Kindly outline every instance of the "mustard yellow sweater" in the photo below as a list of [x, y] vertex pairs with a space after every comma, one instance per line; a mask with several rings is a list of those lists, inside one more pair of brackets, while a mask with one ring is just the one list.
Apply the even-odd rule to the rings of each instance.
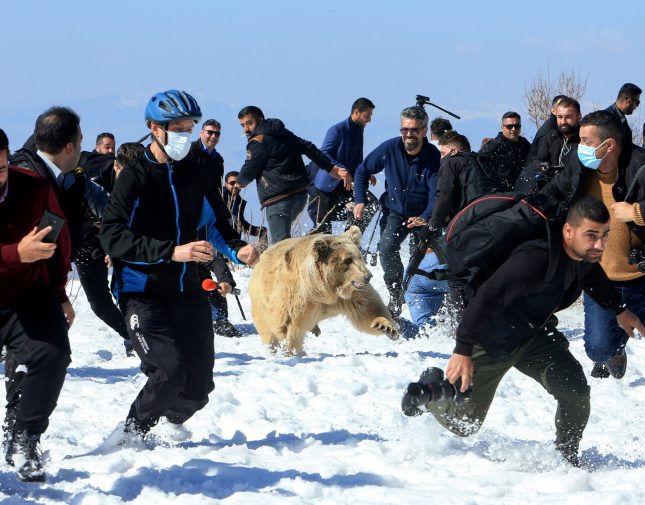
[[[634, 280], [645, 275], [637, 271], [636, 265], [628, 264], [628, 258], [631, 246], [640, 247], [640, 242], [630, 231], [626, 224], [616, 219], [610, 207], [616, 202], [613, 196], [612, 189], [617, 177], [617, 173], [601, 174], [596, 171], [586, 177], [583, 194], [600, 199], [610, 211], [610, 228], [609, 239], [600, 263], [610, 280], [620, 282]], [[639, 208], [635, 205], [635, 222], [642, 221]]]

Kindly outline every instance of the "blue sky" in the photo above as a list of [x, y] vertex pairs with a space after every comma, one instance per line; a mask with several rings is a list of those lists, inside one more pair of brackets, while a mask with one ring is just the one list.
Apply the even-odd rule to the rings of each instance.
[[[113, 131], [119, 142], [138, 140], [146, 131], [142, 116], [147, 100], [155, 92], [170, 88], [185, 89], [197, 98], [206, 117], [216, 117], [224, 127], [219, 149], [225, 159], [227, 171], [241, 167], [245, 145], [237, 119], [238, 109], [251, 104], [262, 107], [267, 117], [280, 117], [293, 132], [320, 145], [328, 126], [346, 117], [353, 99], [366, 95], [376, 103], [375, 115], [365, 134], [365, 153], [398, 132], [398, 114], [403, 107], [413, 104], [416, 93], [427, 95], [434, 102], [462, 116], [452, 127], [467, 135], [475, 147], [484, 136], [495, 136], [502, 113], [512, 109], [525, 116], [524, 88], [539, 71], [555, 76], [562, 71], [575, 71], [588, 78], [582, 113], [611, 104], [621, 84], [628, 81], [645, 86], [642, 43], [645, 11], [638, 1], [536, 2], [463, 2], [330, 0], [317, 2], [286, 0], [260, 1], [118, 1], [104, 2], [61, 0], [54, 2], [26, 1], [3, 4], [5, 78], [1, 80], [0, 126], [8, 132], [13, 150], [20, 146], [33, 129], [36, 116], [53, 104], [69, 105], [81, 115], [85, 149], [91, 149], [99, 131]], [[524, 116], [524, 135], [530, 139], [535, 131]]]

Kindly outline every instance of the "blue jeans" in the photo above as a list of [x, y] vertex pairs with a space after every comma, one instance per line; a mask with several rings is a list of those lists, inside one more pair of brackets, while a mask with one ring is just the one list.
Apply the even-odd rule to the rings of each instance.
[[292, 224], [305, 207], [307, 200], [307, 191], [302, 191], [276, 203], [266, 207], [266, 216], [270, 233], [272, 244], [291, 237], [291, 228]]
[[[612, 311], [603, 309], [585, 293], [584, 298], [585, 328], [585, 350], [589, 358], [595, 362], [604, 362], [615, 355], [624, 348], [629, 337], [618, 325], [615, 317]], [[625, 285], [614, 283], [616, 290], [622, 295], [628, 309], [634, 313], [641, 321], [645, 321], [645, 278], [639, 281]]]
[[[421, 326], [428, 324], [433, 324], [432, 317], [436, 315], [441, 307], [448, 292], [448, 285], [447, 281], [439, 281], [431, 279], [421, 275], [414, 275], [410, 281], [408, 288], [404, 295], [405, 301], [408, 306], [412, 319], [416, 325]], [[428, 272], [433, 270], [440, 266], [437, 257], [435, 253], [430, 253], [425, 255], [419, 266], [419, 269]]]

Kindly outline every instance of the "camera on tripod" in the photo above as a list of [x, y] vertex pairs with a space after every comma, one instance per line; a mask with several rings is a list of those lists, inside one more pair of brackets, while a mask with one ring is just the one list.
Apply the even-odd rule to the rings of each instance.
[[416, 106], [419, 107], [424, 107], [425, 105], [430, 103], [430, 98], [426, 96], [420, 95], [416, 95]]
[[429, 105], [438, 109], [457, 119], [461, 117], [431, 102], [429, 97], [422, 95], [416, 95], [416, 107], [425, 108], [425, 105]]
[[629, 255], [628, 260], [629, 265], [636, 265], [638, 272], [645, 273], [645, 250], [642, 249], [632, 248]]

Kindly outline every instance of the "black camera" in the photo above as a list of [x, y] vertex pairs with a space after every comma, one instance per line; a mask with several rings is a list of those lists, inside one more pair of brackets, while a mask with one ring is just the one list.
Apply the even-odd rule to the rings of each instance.
[[540, 162], [535, 169], [534, 178], [536, 182], [538, 189], [542, 189], [563, 167], [562, 165], [551, 165], [547, 162]]
[[454, 385], [449, 382], [448, 379], [444, 379], [439, 382], [434, 382], [426, 383], [422, 382], [410, 383], [406, 391], [411, 403], [418, 407], [430, 402], [454, 399], [455, 403], [460, 404], [468, 401], [471, 395], [471, 388], [464, 393], [460, 392], [461, 384], [461, 379], [460, 377]]
[[419, 107], [425, 107], [423, 106], [430, 103], [430, 101], [429, 97], [421, 95], [416, 95], [416, 106]]
[[636, 265], [639, 272], [645, 273], [645, 251], [642, 249], [631, 248], [628, 260], [629, 265]]

